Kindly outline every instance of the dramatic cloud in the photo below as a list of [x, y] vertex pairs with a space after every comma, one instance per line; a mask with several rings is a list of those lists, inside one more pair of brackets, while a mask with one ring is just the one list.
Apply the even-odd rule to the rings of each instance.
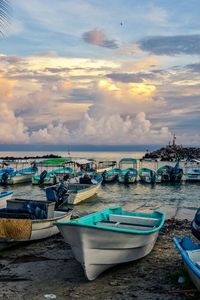
[[143, 82], [145, 78], [146, 79], [151, 79], [153, 76], [153, 74], [149, 73], [150, 74], [146, 73], [111, 73], [113, 74], [108, 74], [105, 76], [115, 81], [124, 82]]
[[96, 29], [83, 33], [82, 37], [83, 39], [86, 43], [98, 46], [107, 48], [114, 49], [118, 48], [118, 46], [115, 40], [109, 40], [103, 32], [99, 30]]
[[139, 45], [142, 50], [158, 55], [170, 55], [185, 54], [192, 55], [196, 54], [199, 55], [200, 53], [200, 35], [196, 34], [197, 35], [187, 35], [165, 36], [154, 36], [143, 39], [138, 42]]
[[[134, 118], [129, 116], [123, 117], [118, 114], [107, 115], [96, 118], [92, 117], [87, 114], [85, 114], [84, 118], [81, 120], [79, 128], [74, 132], [73, 139], [75, 143], [85, 143], [85, 141], [92, 144], [135, 144], [152, 143], [152, 139], [156, 143], [162, 143], [168, 141], [172, 136], [167, 127], [163, 127], [158, 130], [154, 130], [150, 121], [146, 119], [146, 116], [144, 112], [140, 112]], [[96, 138], [98, 135], [98, 139]]]
[[28, 128], [24, 125], [23, 119], [20, 117], [16, 117], [13, 111], [4, 103], [0, 104], [0, 141], [6, 144], [7, 143], [28, 143], [29, 141], [28, 133], [27, 132]]

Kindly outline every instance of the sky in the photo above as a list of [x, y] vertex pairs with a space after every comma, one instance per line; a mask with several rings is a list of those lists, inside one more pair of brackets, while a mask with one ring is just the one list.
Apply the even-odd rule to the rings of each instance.
[[177, 144], [199, 146], [200, 138], [200, 28], [199, 22], [200, 0], [185, 1], [163, 0], [145, 0], [141, 1], [131, 0], [41, 0], [11, 0], [10, 4], [12, 8], [12, 16], [4, 36], [0, 36], [0, 144], [4, 145], [8, 144], [75, 145], [125, 145], [168, 144], [176, 133]]

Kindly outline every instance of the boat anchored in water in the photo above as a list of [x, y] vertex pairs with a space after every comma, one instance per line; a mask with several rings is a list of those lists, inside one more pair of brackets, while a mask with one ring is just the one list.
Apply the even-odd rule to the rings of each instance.
[[160, 212], [146, 213], [140, 213], [123, 211], [121, 207], [113, 207], [67, 222], [57, 222], [56, 224], [64, 238], [65, 242], [70, 244], [73, 253], [77, 261], [81, 263], [85, 272], [86, 276], [89, 280], [93, 280], [99, 276], [105, 270], [115, 265], [139, 259], [150, 253], [154, 246], [160, 230], [164, 223], [165, 217], [165, 213]]
[[[75, 205], [95, 195], [100, 187], [102, 182], [102, 178], [103, 177], [98, 174], [93, 175], [93, 177], [89, 176], [86, 172], [82, 177], [78, 178], [78, 182], [75, 182], [75, 180], [73, 184], [70, 180], [65, 183], [67, 184], [61, 183], [59, 187], [53, 186], [55, 187], [49, 187], [46, 191], [47, 199], [52, 197], [53, 193], [52, 195], [53, 189], [58, 195], [62, 191], [64, 198], [62, 201], [64, 203], [59, 207], [62, 208], [69, 204]], [[55, 200], [57, 198], [56, 194], [55, 196]]]
[[157, 174], [158, 173], [154, 170], [149, 168], [142, 168], [139, 170], [139, 174], [140, 180], [142, 183], [149, 183], [153, 184], [156, 183], [160, 183], [161, 181], [161, 175]]
[[[138, 173], [137, 168], [137, 160], [133, 158], [122, 158], [119, 163], [120, 171], [118, 177], [118, 181], [121, 183], [132, 183], [137, 182], [137, 177]], [[130, 165], [131, 163], [132, 167], [126, 168], [122, 168], [122, 166], [126, 165]]]

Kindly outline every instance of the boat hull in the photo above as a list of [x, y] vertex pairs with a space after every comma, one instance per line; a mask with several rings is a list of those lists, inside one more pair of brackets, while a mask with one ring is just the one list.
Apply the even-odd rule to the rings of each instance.
[[14, 184], [27, 183], [32, 181], [32, 178], [33, 174], [19, 174], [21, 175], [17, 175], [9, 178], [7, 182], [7, 184], [13, 185]]
[[12, 197], [13, 193], [11, 192], [4, 192], [6, 193], [2, 192], [2, 194], [0, 191], [0, 209], [3, 208], [5, 208], [7, 205], [7, 200], [10, 200]]
[[59, 229], [64, 237], [65, 242], [70, 244], [75, 257], [81, 264], [85, 272], [86, 277], [90, 280], [93, 280], [99, 276], [105, 270], [115, 265], [139, 259], [150, 253], [154, 246], [158, 235], [158, 231], [153, 233], [144, 235], [123, 233], [119, 232], [107, 231], [101, 229], [73, 226], [69, 226], [69, 227], [58, 224]]
[[196, 182], [200, 182], [200, 174], [190, 173], [186, 173], [185, 176], [185, 181]]
[[[85, 188], [77, 191], [78, 192], [69, 192], [69, 195], [67, 201], [68, 204], [72, 204], [75, 205], [95, 195], [100, 187], [101, 183], [96, 184], [88, 185], [89, 186]], [[69, 184], [69, 188], [70, 190], [70, 186]]]
[[[200, 272], [199, 265], [200, 249], [200, 245], [194, 244], [190, 238], [186, 237], [178, 239], [179, 238], [174, 237], [173, 240], [173, 241], [181, 255], [184, 263], [185, 267], [187, 270], [191, 279], [199, 291], [200, 291]], [[188, 246], [187, 250], [183, 248], [182, 243], [184, 243], [185, 242], [186, 246], [188, 243], [189, 247]], [[192, 259], [192, 257], [194, 253], [194, 257]], [[197, 252], [197, 253], [194, 252], [198, 251]]]
[[119, 175], [118, 177], [118, 181], [121, 183], [133, 183], [137, 182], [137, 176], [129, 176], [129, 178], [125, 179], [125, 176], [123, 176]]
[[32, 220], [32, 229], [31, 234], [29, 239], [25, 240], [13, 240], [2, 238], [0, 238], [0, 250], [2, 250], [20, 243], [36, 240], [39, 240], [50, 237], [58, 233], [60, 231], [54, 223], [55, 222], [60, 221], [64, 222], [69, 221], [71, 217], [72, 211], [68, 212], [69, 213], [56, 211], [54, 213], [54, 217], [50, 219]]

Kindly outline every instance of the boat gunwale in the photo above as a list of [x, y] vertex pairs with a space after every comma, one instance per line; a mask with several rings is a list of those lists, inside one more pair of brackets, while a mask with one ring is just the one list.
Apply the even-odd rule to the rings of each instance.
[[[181, 238], [173, 237], [173, 241], [178, 250], [182, 257], [184, 262], [187, 266], [195, 275], [196, 276], [200, 279], [200, 268], [196, 266], [194, 262], [193, 262], [189, 256], [186, 251], [190, 250], [188, 248], [188, 250], [183, 248], [183, 246], [181, 244], [184, 238], [182, 236]], [[199, 246], [199, 251], [200, 249], [200, 244]]]
[[[163, 212], [155, 211], [151, 214], [143, 213], [137, 213], [137, 215], [143, 217], [152, 215], [151, 216], [153, 217], [154, 214], [160, 214], [161, 217], [157, 219], [160, 221], [159, 226], [156, 227], [152, 229], [144, 231], [140, 230], [136, 230], [128, 229], [117, 227], [108, 227], [96, 225], [95, 224], [91, 225], [87, 225], [83, 223], [78, 223], [75, 218], [75, 220], [64, 222], [55, 222], [55, 225], [73, 226], [80, 227], [88, 228], [98, 230], [103, 230], [108, 231], [121, 233], [136, 234], [140, 234], [145, 235], [153, 233], [159, 231], [162, 227], [164, 225], [165, 219], [166, 214]], [[83, 218], [95, 216], [93, 215], [98, 214], [96, 213], [92, 213], [94, 214], [90, 214], [81, 218], [78, 218], [79, 220]], [[109, 209], [106, 209], [98, 213], [109, 212], [108, 211]], [[117, 207], [113, 207], [110, 209], [119, 208]]]

